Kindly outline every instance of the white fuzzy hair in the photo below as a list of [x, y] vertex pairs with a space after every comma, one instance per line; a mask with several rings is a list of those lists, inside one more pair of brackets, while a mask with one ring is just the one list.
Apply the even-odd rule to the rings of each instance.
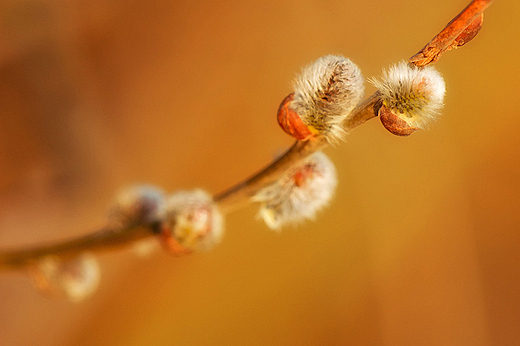
[[359, 68], [350, 60], [341, 56], [329, 55], [322, 57], [303, 69], [294, 82], [294, 99], [290, 106], [298, 113], [304, 124], [317, 130], [320, 135], [324, 135], [333, 144], [343, 137], [345, 133], [342, 127], [342, 123], [348, 116], [361, 99], [364, 92], [363, 77]]
[[[291, 169], [276, 182], [263, 188], [253, 197], [253, 201], [261, 203], [259, 215], [271, 229], [279, 229], [282, 225], [294, 223], [298, 223], [306, 219], [314, 219], [317, 212], [327, 205], [334, 195], [337, 184], [337, 180], [336, 171], [333, 163], [326, 155], [321, 152], [316, 152], [304, 161]], [[302, 171], [305, 175], [303, 181], [296, 182], [295, 176]]]
[[423, 128], [429, 123], [436, 118], [443, 106], [443, 101], [445, 93], [445, 83], [443, 77], [432, 67], [419, 68], [402, 61], [397, 64], [392, 66], [387, 70], [383, 70], [383, 75], [381, 80], [375, 79], [369, 81], [377, 88], [378, 88], [381, 94], [381, 98], [386, 106], [410, 126], [419, 128]]

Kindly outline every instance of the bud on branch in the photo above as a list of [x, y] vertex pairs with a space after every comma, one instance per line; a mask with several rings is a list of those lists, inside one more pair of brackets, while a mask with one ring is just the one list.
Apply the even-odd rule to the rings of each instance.
[[445, 84], [441, 75], [432, 67], [419, 68], [403, 61], [384, 71], [381, 80], [377, 79], [370, 80], [378, 89], [382, 103], [379, 113], [380, 118], [386, 129], [397, 135], [403, 136], [411, 134], [418, 128], [423, 128], [434, 119], [442, 107], [445, 91]]
[[306, 219], [314, 219], [317, 212], [328, 204], [333, 196], [337, 183], [336, 171], [333, 163], [326, 155], [321, 152], [316, 152], [304, 161], [296, 165], [288, 171], [279, 179], [274, 183], [261, 189], [252, 199], [255, 202], [259, 202], [261, 206], [259, 215], [271, 229], [278, 229], [283, 225], [291, 223], [296, 224]]
[[317, 60], [302, 70], [294, 83], [294, 93], [285, 98], [279, 108], [278, 119], [280, 126], [289, 134], [299, 140], [306, 140], [314, 137], [321, 136], [331, 143], [335, 143], [344, 137], [345, 132], [341, 126], [344, 121], [359, 102], [364, 92], [363, 79], [360, 69], [349, 59], [339, 56], [328, 55]]

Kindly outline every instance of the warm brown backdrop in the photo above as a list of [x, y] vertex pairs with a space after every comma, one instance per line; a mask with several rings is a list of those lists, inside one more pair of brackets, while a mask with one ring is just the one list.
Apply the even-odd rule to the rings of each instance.
[[[229, 215], [224, 243], [210, 253], [175, 259], [162, 253], [140, 261], [129, 250], [102, 255], [103, 282], [95, 297], [78, 305], [42, 298], [32, 289], [29, 279], [18, 272], [0, 275], [0, 345], [520, 345], [520, 145], [518, 108], [520, 1], [497, 1], [487, 12], [483, 30], [469, 46], [446, 55], [437, 66], [447, 80], [446, 106], [442, 118], [429, 129], [405, 139], [388, 134], [376, 118], [353, 132], [341, 146], [327, 151], [337, 164], [340, 183], [334, 203], [315, 222], [274, 234], [255, 218], [254, 207]], [[379, 75], [381, 68], [416, 53], [468, 0], [419, 1], [415, 0], [389, 1], [219, 1], [193, 4], [189, 1], [3, 0], [0, 4], [0, 240], [1, 248], [60, 239], [98, 228], [115, 191], [134, 182], [150, 182], [171, 190], [201, 186], [215, 193], [258, 169], [292, 141], [277, 127], [274, 114], [281, 99], [290, 91], [290, 81], [302, 66], [327, 53], [344, 54], [356, 62], [367, 77]]]

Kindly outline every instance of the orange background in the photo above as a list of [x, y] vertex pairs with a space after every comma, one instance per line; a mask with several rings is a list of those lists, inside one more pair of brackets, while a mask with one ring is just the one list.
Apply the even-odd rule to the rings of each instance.
[[[487, 10], [483, 31], [466, 47], [448, 54], [436, 65], [447, 81], [446, 104], [441, 119], [428, 130], [403, 139], [390, 135], [376, 118], [351, 133], [343, 145], [326, 150], [337, 166], [340, 182], [335, 200], [317, 219], [297, 228], [289, 227], [277, 235], [255, 218], [255, 206], [227, 216], [225, 239], [213, 252], [180, 258], [158, 253], [144, 260], [126, 250], [100, 255], [103, 279], [98, 294], [78, 305], [39, 296], [23, 273], [0, 274], [0, 345], [520, 345], [520, 146], [518, 105], [520, 1], [498, 1]], [[45, 242], [82, 234], [101, 226], [114, 194], [122, 187], [137, 182], [150, 182], [171, 191], [201, 186], [214, 193], [253, 173], [292, 142], [277, 126], [274, 113], [301, 67], [326, 54], [343, 54], [358, 64], [367, 77], [378, 76], [382, 68], [414, 54], [466, 5], [467, 1], [218, 1], [203, 4], [186, 1], [99, 1], [3, 0], [0, 6], [0, 242], [2, 248]]]

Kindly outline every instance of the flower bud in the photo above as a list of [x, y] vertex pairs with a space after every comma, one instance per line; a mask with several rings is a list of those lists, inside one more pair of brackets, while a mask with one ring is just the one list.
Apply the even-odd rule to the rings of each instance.
[[342, 138], [344, 134], [342, 124], [360, 100], [364, 93], [363, 78], [359, 69], [351, 60], [340, 56], [329, 55], [320, 58], [303, 70], [294, 82], [294, 95], [289, 95], [281, 104], [278, 113], [278, 121], [283, 130], [300, 141], [314, 137], [325, 136], [329, 142], [333, 143]]
[[424, 128], [436, 117], [443, 105], [443, 100], [445, 92], [445, 84], [443, 78], [433, 67], [428, 67], [420, 68], [402, 61], [383, 72], [383, 76], [381, 80], [374, 79], [370, 81], [379, 89], [380, 96], [383, 104], [379, 111], [380, 118], [384, 126], [392, 133], [403, 136], [411, 134], [418, 128]]
[[262, 189], [253, 197], [253, 201], [261, 203], [259, 215], [271, 229], [277, 229], [286, 224], [293, 223], [298, 223], [306, 219], [314, 219], [317, 212], [328, 204], [334, 194], [337, 183], [336, 171], [334, 165], [326, 155], [321, 152], [317, 152], [312, 155], [286, 172], [282, 177], [272, 184], [267, 186]]
[[294, 98], [294, 93], [291, 93], [283, 100], [279, 107], [278, 114], [278, 122], [284, 131], [290, 135], [298, 140], [306, 140], [318, 134], [319, 132], [311, 126], [312, 127], [307, 127], [303, 122], [297, 112], [290, 106]]
[[46, 294], [65, 297], [72, 302], [78, 302], [83, 300], [91, 295], [97, 290], [100, 280], [100, 269], [97, 260], [91, 255], [83, 254], [75, 258], [66, 260], [50, 256], [42, 259], [35, 265], [33, 273], [34, 284], [37, 289]]
[[115, 204], [112, 209], [109, 216], [111, 220], [118, 222], [125, 226], [133, 224], [142, 224], [151, 223], [160, 219], [164, 207], [165, 199], [163, 191], [153, 186], [145, 185], [128, 187], [117, 195]]
[[164, 246], [169, 250], [175, 254], [188, 253], [194, 250], [209, 250], [220, 241], [223, 234], [223, 218], [212, 198], [209, 194], [201, 190], [196, 190], [192, 191], [181, 191], [174, 194], [167, 200], [165, 211], [165, 221], [162, 227], [161, 240]]
[[378, 114], [383, 125], [388, 131], [395, 135], [400, 136], [406, 136], [410, 135], [417, 130], [417, 127], [410, 126], [407, 122], [387, 108], [387, 106], [383, 104], [379, 110]]

